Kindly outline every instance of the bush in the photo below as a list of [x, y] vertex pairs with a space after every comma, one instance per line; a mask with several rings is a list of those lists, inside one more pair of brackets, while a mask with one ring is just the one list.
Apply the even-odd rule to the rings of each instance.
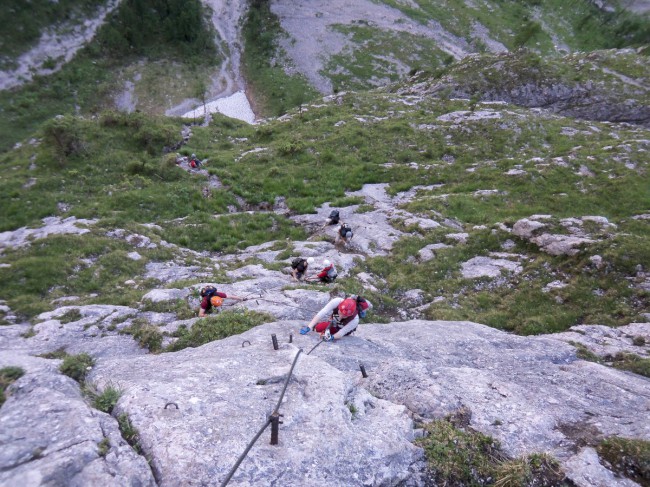
[[106, 413], [111, 414], [117, 402], [122, 394], [121, 390], [110, 385], [108, 385], [101, 394], [97, 394], [90, 392], [89, 393], [92, 399], [93, 407], [101, 411]]
[[0, 407], [6, 401], [5, 392], [9, 385], [17, 380], [24, 375], [24, 370], [19, 367], [7, 367], [0, 369]]
[[192, 326], [190, 330], [184, 329], [179, 329], [177, 333], [179, 339], [167, 348], [167, 351], [178, 351], [188, 347], [197, 347], [201, 345], [233, 335], [240, 334], [247, 330], [263, 323], [275, 321], [275, 318], [269, 315], [252, 311], [242, 310], [220, 311], [216, 316], [212, 316], [199, 320]]
[[77, 119], [71, 116], [58, 117], [51, 120], [44, 125], [44, 136], [45, 142], [53, 148], [60, 165], [64, 164], [68, 157], [80, 154], [84, 151], [84, 146], [79, 125]]
[[145, 149], [151, 156], [162, 152], [163, 147], [173, 145], [177, 138], [180, 138], [176, 128], [172, 125], [146, 124], [139, 129], [135, 134], [135, 138], [144, 150]]
[[59, 368], [60, 372], [75, 380], [81, 384], [83, 384], [88, 373], [94, 364], [94, 359], [86, 353], [82, 353], [77, 355], [68, 355], [63, 361]]
[[616, 437], [612, 437], [604, 440], [596, 449], [600, 457], [610, 464], [611, 468], [622, 475], [644, 486], [650, 485], [650, 442], [641, 440], [635, 440]]
[[131, 334], [141, 347], [147, 348], [149, 352], [156, 353], [160, 351], [162, 347], [163, 335], [156, 326], [139, 320], [134, 320], [132, 325], [120, 331], [121, 334]]
[[302, 142], [297, 140], [288, 140], [280, 143], [278, 149], [279, 154], [284, 156], [296, 154], [303, 150], [304, 146]]

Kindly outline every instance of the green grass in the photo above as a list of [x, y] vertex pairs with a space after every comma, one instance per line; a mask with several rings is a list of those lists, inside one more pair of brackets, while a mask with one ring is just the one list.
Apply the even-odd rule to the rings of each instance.
[[[123, 87], [129, 69], [144, 59], [152, 66], [142, 69], [142, 80], [137, 82], [138, 90], [146, 92], [145, 102], [139, 109], [153, 108], [153, 113], [160, 113], [159, 106], [165, 106], [167, 96], [158, 87], [161, 83], [176, 88], [180, 95], [194, 96], [195, 86], [170, 82], [168, 76], [153, 78], [152, 67], [158, 61], [175, 62], [174, 72], [185, 72], [194, 79], [207, 79], [209, 72], [204, 67], [217, 65], [221, 59], [212, 41], [213, 31], [198, 0], [174, 0], [170, 2], [159, 0], [135, 0], [122, 3], [98, 32], [95, 38], [58, 72], [44, 77], [37, 77], [30, 84], [0, 92], [0, 106], [4, 107], [0, 121], [0, 150], [5, 150], [12, 145], [27, 138], [45, 121], [56, 115], [73, 113], [96, 114], [113, 105], [112, 96]], [[0, 37], [4, 47], [6, 39], [15, 39], [12, 29], [26, 32], [31, 39], [35, 34], [32, 30], [43, 26], [55, 19], [63, 18], [63, 12], [78, 9], [82, 6], [84, 11], [91, 11], [98, 1], [84, 0], [73, 7], [68, 0], [56, 4], [40, 1], [26, 5], [19, 4], [12, 10], [5, 8], [3, 14], [12, 16], [12, 21], [4, 24], [11, 26], [5, 38]], [[12, 49], [16, 52], [34, 40], [18, 39]], [[15, 14], [30, 17], [30, 23], [16, 23]]]
[[597, 448], [597, 452], [610, 468], [624, 477], [628, 478], [644, 486], [650, 485], [650, 442], [641, 440], [616, 437], [610, 437], [601, 442]]
[[207, 343], [225, 338], [229, 336], [239, 334], [263, 323], [275, 321], [275, 318], [267, 314], [244, 310], [230, 310], [219, 312], [218, 314], [201, 319], [194, 323], [192, 327], [188, 330], [182, 327], [174, 334], [179, 339], [168, 347], [166, 351], [178, 351], [188, 347], [197, 347]]
[[87, 375], [94, 364], [94, 359], [89, 355], [85, 353], [81, 353], [76, 355], [68, 355], [64, 358], [62, 363], [59, 368], [60, 372], [83, 385], [84, 382]]
[[131, 334], [141, 347], [148, 349], [147, 350], [151, 353], [159, 353], [162, 349], [163, 335], [156, 325], [151, 324], [142, 319], [135, 319], [130, 326], [123, 328], [120, 332], [120, 334]]
[[[7, 304], [21, 316], [32, 317], [53, 307], [50, 301], [61, 296], [99, 294], [79, 304], [105, 303], [135, 306], [144, 293], [123, 284], [133, 278], [142, 289], [158, 284], [141, 279], [146, 263], [170, 261], [176, 252], [170, 249], [138, 249], [144, 259], [135, 262], [126, 256], [134, 248], [123, 240], [106, 237], [106, 232], [118, 228], [202, 252], [231, 252], [275, 239], [284, 259], [292, 256], [292, 242], [308, 235], [285, 216], [270, 212], [229, 214], [228, 208], [268, 207], [282, 196], [292, 213], [307, 213], [327, 202], [341, 207], [363, 202], [345, 195], [369, 183], [387, 183], [391, 196], [417, 185], [443, 185], [420, 193], [403, 209], [440, 221], [446, 217], [461, 222], [470, 236], [465, 246], [447, 239], [448, 227], [426, 231], [395, 224], [412, 234], [399, 241], [391, 255], [367, 259], [358, 269], [372, 272], [387, 281], [378, 299], [384, 317], [392, 315], [403, 292], [418, 287], [428, 300], [443, 297], [424, 314], [428, 319], [466, 319], [527, 335], [557, 331], [585, 322], [617, 326], [636, 320], [649, 304], [649, 294], [634, 285], [637, 266], [650, 261], [647, 223], [631, 218], [648, 211], [650, 200], [644, 132], [632, 126], [603, 124], [537, 114], [516, 107], [498, 108], [504, 115], [500, 120], [479, 120], [458, 125], [437, 119], [442, 115], [471, 108], [472, 101], [424, 98], [415, 106], [404, 105], [397, 94], [381, 90], [343, 95], [339, 102], [314, 107], [283, 122], [273, 121], [254, 127], [219, 116], [207, 127], [193, 127], [193, 138], [180, 150], [208, 160], [206, 168], [225, 185], [206, 198], [201, 194], [207, 178], [183, 173], [162, 151], [162, 147], [180, 136], [179, 120], [106, 112], [95, 120], [67, 117], [47, 124], [45, 142], [0, 154], [0, 210], [4, 216], [0, 231], [39, 225], [42, 217], [53, 215], [99, 219], [85, 236], [52, 236], [25, 249], [7, 250], [0, 261], [12, 266], [0, 268], [0, 281]], [[592, 223], [583, 225], [598, 241], [574, 256], [550, 257], [533, 245], [499, 229], [533, 214], [551, 214], [550, 230], [566, 234], [560, 218], [600, 214], [618, 226], [605, 232]], [[514, 252], [526, 255], [521, 274], [476, 280], [462, 279], [460, 265], [474, 256], [500, 250], [506, 240], [514, 240]], [[544, 69], [536, 55], [513, 56], [511, 62], [533, 77]], [[440, 242], [453, 244], [428, 262], [412, 262], [423, 246]], [[555, 279], [567, 282], [566, 288], [545, 293], [541, 288]], [[597, 270], [588, 259], [599, 254], [607, 265]], [[613, 62], [610, 55], [599, 53], [588, 62]], [[516, 164], [527, 172], [522, 176], [505, 176]], [[203, 265], [207, 256], [191, 258], [185, 265]], [[577, 175], [582, 164], [593, 172], [593, 178]], [[477, 190], [498, 190], [497, 194], [477, 195]], [[184, 316], [192, 311], [185, 307], [172, 310]], [[341, 285], [352, 288], [360, 284], [351, 279]], [[455, 71], [458, 76], [470, 71], [469, 65]], [[32, 160], [38, 169], [30, 170], [25, 160]], [[60, 202], [69, 206], [67, 213], [59, 209]], [[143, 223], [155, 223], [158, 228], [144, 228]], [[485, 78], [497, 76], [488, 67]], [[560, 69], [575, 74], [569, 65]], [[25, 187], [34, 176], [36, 184]]]
[[134, 427], [126, 413], [122, 413], [117, 418], [118, 422], [118, 426], [123, 437], [127, 442], [138, 454], [142, 454], [142, 449], [139, 443], [139, 433], [135, 427]]
[[400, 10], [406, 15], [424, 25], [431, 19], [435, 19], [449, 32], [467, 40], [479, 52], [485, 48], [481, 41], [472, 35], [474, 21], [478, 22], [488, 29], [490, 37], [502, 43], [509, 49], [525, 46], [546, 54], [551, 54], [557, 51], [554, 38], [575, 51], [587, 51], [626, 46], [638, 46], [648, 42], [650, 21], [640, 15], [620, 10], [610, 13], [599, 9], [591, 2], [584, 0], [565, 2], [558, 0], [539, 1], [513, 0], [469, 5], [462, 0], [449, 0], [433, 2], [429, 0], [420, 0], [416, 2], [419, 8], [394, 0], [381, 0], [381, 2]]
[[94, 408], [106, 413], [111, 414], [114, 408], [122, 394], [122, 390], [111, 385], [108, 385], [100, 394], [91, 391], [87, 391], [89, 394]]
[[106, 437], [98, 443], [98, 452], [99, 456], [104, 457], [108, 454], [109, 451], [111, 446], [110, 444], [110, 440]]
[[[372, 85], [384, 84], [396, 81], [409, 72], [421, 69], [434, 70], [444, 65], [447, 61], [448, 55], [439, 49], [435, 41], [422, 36], [418, 36], [403, 32], [391, 32], [367, 26], [334, 25], [334, 29], [344, 35], [352, 41], [352, 45], [339, 54], [333, 55], [321, 73], [331, 79], [336, 91], [365, 89]], [[405, 74], [403, 67], [396, 65], [397, 60], [402, 65], [408, 66]]]
[[[0, 25], [4, 26], [0, 34], [0, 45], [3, 55], [10, 59], [14, 58], [25, 51], [36, 43], [40, 37], [43, 30], [51, 26], [56, 26], [63, 19], [68, 20], [70, 24], [74, 25], [73, 19], [79, 21], [84, 18], [90, 17], [96, 12], [97, 8], [106, 2], [99, 0], [60, 0], [56, 2], [51, 2], [47, 0], [35, 0], [28, 3], [18, 0], [6, 0], [0, 12]], [[11, 66], [13, 62], [4, 60], [4, 64]]]
[[443, 419], [432, 421], [423, 426], [428, 435], [416, 441], [424, 450], [432, 480], [438, 485], [465, 485], [469, 486], [492, 485], [501, 487], [512, 486], [552, 485], [557, 486], [571, 485], [566, 479], [556, 460], [546, 454], [533, 454], [523, 457], [511, 459], [504, 454], [498, 442], [490, 437], [466, 427], [458, 427], [453, 424], [453, 420]]
[[650, 378], [650, 359], [641, 357], [634, 354], [626, 353], [618, 353], [612, 359], [614, 367], [623, 370], [631, 371], [631, 372]]
[[6, 396], [5, 392], [8, 387], [14, 382], [24, 375], [24, 370], [19, 367], [10, 367], [5, 367], [0, 369], [0, 408], [6, 400]]
[[279, 50], [277, 42], [280, 37], [285, 35], [276, 16], [272, 13], [267, 2], [261, 1], [254, 1], [250, 6], [243, 25], [244, 49], [242, 57], [243, 68], [248, 84], [254, 95], [256, 112], [266, 116], [278, 116], [283, 114], [291, 108], [302, 105], [315, 97], [317, 93], [302, 76], [288, 76], [280, 64], [279, 60], [286, 61], [286, 57]]

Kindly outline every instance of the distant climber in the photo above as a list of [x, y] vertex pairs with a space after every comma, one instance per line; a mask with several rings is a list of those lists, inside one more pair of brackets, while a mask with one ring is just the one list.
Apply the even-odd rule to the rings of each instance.
[[345, 245], [349, 244], [353, 236], [352, 228], [346, 223], [342, 223], [338, 229], [335, 241], [335, 245], [339, 245], [341, 242]]
[[326, 258], [323, 262], [323, 269], [318, 273], [306, 279], [308, 281], [319, 281], [323, 283], [329, 283], [333, 282], [336, 278], [338, 274], [336, 269], [331, 261]]
[[334, 225], [338, 224], [340, 219], [339, 212], [339, 211], [335, 209], [330, 212], [329, 216], [325, 221], [324, 225], [323, 223], [323, 228], [330, 225]]
[[299, 257], [292, 260], [291, 267], [291, 274], [294, 280], [298, 281], [302, 280], [305, 275], [310, 264], [314, 263], [314, 258], [310, 257], [306, 259]]
[[199, 168], [203, 165], [202, 164], [201, 159], [197, 158], [196, 154], [192, 154], [189, 162], [189, 166], [194, 169]]
[[[300, 333], [304, 335], [313, 330], [321, 334], [323, 340], [332, 341], [343, 337], [355, 331], [359, 322], [359, 307], [356, 299], [351, 297], [344, 298], [335, 298], [329, 301], [314, 317], [309, 324], [300, 329]], [[367, 309], [371, 307], [370, 301], [364, 300], [368, 305]]]
[[225, 293], [217, 291], [216, 287], [209, 285], [201, 289], [200, 294], [202, 299], [199, 312], [199, 317], [203, 317], [207, 314], [211, 313], [213, 307], [220, 307], [223, 303], [223, 299], [233, 299], [239, 301], [243, 301], [246, 299], [244, 298], [232, 295], [228, 295]]

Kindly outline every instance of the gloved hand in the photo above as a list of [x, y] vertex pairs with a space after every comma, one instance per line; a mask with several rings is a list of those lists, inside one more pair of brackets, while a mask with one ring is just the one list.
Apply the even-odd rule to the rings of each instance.
[[328, 330], [323, 334], [322, 339], [325, 341], [334, 341], [334, 337]]
[[310, 332], [311, 330], [309, 326], [303, 326], [300, 330], [300, 334], [303, 335], [304, 335]]

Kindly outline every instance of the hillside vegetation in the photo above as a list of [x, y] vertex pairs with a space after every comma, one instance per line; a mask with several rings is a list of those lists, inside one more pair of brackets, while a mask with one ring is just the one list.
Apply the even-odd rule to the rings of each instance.
[[[213, 28], [205, 18], [206, 12], [200, 1], [123, 0], [99, 30], [95, 38], [58, 72], [47, 76], [36, 76], [34, 81], [23, 86], [0, 92], [0, 103], [3, 115], [0, 119], [0, 149], [5, 150], [16, 142], [25, 139], [45, 121], [57, 115], [68, 114], [96, 114], [115, 105], [115, 98], [124, 88], [124, 83], [134, 78], [140, 80], [135, 95], [139, 97], [139, 106], [148, 113], [162, 114], [165, 108], [184, 99], [202, 94], [209, 83], [208, 74], [221, 59]], [[37, 22], [20, 23], [7, 19], [2, 25], [14, 26], [3, 32], [0, 42], [10, 47], [5, 54], [26, 51], [38, 37], [29, 34], [32, 25], [44, 27], [40, 24], [66, 18], [73, 19], [90, 8], [81, 9], [81, 5], [96, 4], [101, 2], [60, 2], [55, 5], [49, 2], [18, 2], [9, 10], [2, 10], [6, 14], [11, 12], [19, 18], [33, 16]], [[54, 24], [52, 28], [69, 29], [69, 25]], [[24, 35], [12, 36], [13, 29], [19, 29]], [[13, 57], [5, 57], [5, 62], [10, 64]]]
[[[168, 249], [145, 250], [146, 260], [124, 260], [128, 245], [106, 238], [107, 232], [120, 227], [198, 251], [229, 252], [266, 241], [304, 238], [305, 232], [284, 215], [269, 213], [227, 215], [229, 206], [242, 209], [267, 207], [282, 196], [292, 212], [307, 213], [326, 202], [339, 207], [360, 203], [345, 194], [370, 183], [388, 183], [391, 195], [416, 186], [426, 187], [404, 208], [426, 218], [453, 222], [453, 226], [426, 230], [402, 224], [408, 234], [389, 256], [369, 257], [354, 272], [368, 271], [381, 283], [381, 294], [374, 296], [387, 318], [398, 306], [397, 302], [409, 289], [421, 289], [426, 299], [436, 302], [425, 311], [428, 319], [468, 319], [525, 334], [563, 330], [580, 322], [617, 325], [636, 320], [649, 304], [642, 273], [650, 259], [646, 216], [650, 207], [646, 130], [631, 126], [579, 121], [507, 105], [483, 105], [474, 101], [394, 94], [393, 89], [349, 94], [256, 127], [217, 117], [209, 127], [196, 127], [183, 153], [197, 152], [224, 187], [206, 190], [206, 177], [184, 173], [161, 149], [180, 139], [181, 120], [106, 113], [92, 120], [66, 116], [48, 123], [35, 143], [3, 155], [2, 200], [3, 230], [39, 225], [40, 218], [55, 215], [99, 220], [78, 245], [73, 235], [50, 238], [23, 249], [4, 251], [0, 273], [8, 304], [27, 318], [50, 307], [50, 300], [64, 295], [97, 293], [86, 302], [136, 303], [143, 292], [122, 290], [119, 282], [142, 274], [146, 262], [170, 258]], [[544, 213], [554, 234], [569, 234], [567, 219], [598, 216], [608, 223], [578, 222], [592, 242], [574, 255], [552, 255], [506, 230], [519, 220]], [[516, 256], [522, 272], [494, 278], [469, 279], [462, 276], [461, 265], [476, 256], [485, 256], [505, 250]], [[432, 242], [450, 244], [436, 252], [436, 258], [422, 263], [418, 252]], [[352, 278], [341, 281], [342, 289], [359, 290], [363, 284]], [[454, 245], [453, 230], [468, 233], [463, 245]], [[560, 280], [563, 286], [549, 290], [547, 284]]]

